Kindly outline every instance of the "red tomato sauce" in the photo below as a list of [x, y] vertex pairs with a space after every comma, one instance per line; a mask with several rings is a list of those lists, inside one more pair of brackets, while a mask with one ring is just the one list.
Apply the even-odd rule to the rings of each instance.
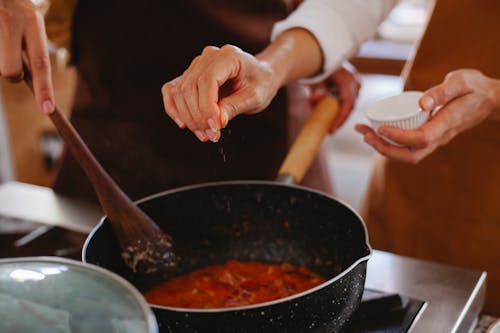
[[150, 304], [187, 308], [219, 308], [241, 306], [265, 302], [289, 296], [306, 290], [323, 283], [325, 279], [304, 267], [298, 267], [285, 263], [279, 265], [266, 263], [230, 261], [225, 264], [210, 266], [171, 279], [157, 286], [145, 293], [145, 297]]

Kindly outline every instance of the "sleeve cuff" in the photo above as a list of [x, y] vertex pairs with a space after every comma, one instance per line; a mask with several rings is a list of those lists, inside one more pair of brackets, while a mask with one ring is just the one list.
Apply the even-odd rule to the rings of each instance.
[[355, 52], [357, 48], [338, 13], [328, 6], [320, 2], [306, 1], [294, 12], [290, 16], [274, 25], [271, 37], [272, 41], [280, 34], [287, 30], [295, 28], [302, 28], [308, 30], [315, 37], [319, 44], [323, 54], [323, 64], [321, 72], [309, 78], [301, 79], [300, 82], [309, 84], [319, 82], [323, 80], [342, 64], [342, 62]]

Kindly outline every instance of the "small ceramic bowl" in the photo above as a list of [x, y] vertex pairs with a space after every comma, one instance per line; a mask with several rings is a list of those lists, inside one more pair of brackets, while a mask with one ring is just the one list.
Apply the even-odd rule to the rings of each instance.
[[421, 110], [418, 101], [424, 93], [417, 91], [408, 91], [397, 95], [382, 99], [370, 105], [366, 110], [366, 116], [370, 121], [375, 132], [377, 132], [380, 126], [390, 126], [399, 128], [405, 130], [414, 130], [419, 128], [428, 120], [430, 113]]

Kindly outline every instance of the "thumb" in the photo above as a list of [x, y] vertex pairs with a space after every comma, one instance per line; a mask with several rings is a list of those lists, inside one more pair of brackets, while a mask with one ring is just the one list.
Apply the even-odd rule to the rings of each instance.
[[268, 103], [264, 103], [262, 98], [254, 89], [250, 88], [243, 88], [220, 100], [218, 104], [221, 111], [221, 121], [222, 127], [225, 127], [229, 121], [235, 117], [240, 114], [252, 114], [261, 111], [266, 107]]
[[466, 85], [464, 80], [460, 78], [452, 76], [444, 82], [426, 91], [419, 101], [421, 108], [426, 111], [433, 111], [436, 107], [445, 105], [455, 99], [471, 92], [471, 91]]

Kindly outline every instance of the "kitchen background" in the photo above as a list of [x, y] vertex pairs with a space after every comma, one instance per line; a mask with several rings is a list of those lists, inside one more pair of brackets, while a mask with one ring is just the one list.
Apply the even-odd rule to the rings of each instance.
[[[355, 109], [343, 127], [332, 136], [327, 137], [324, 142], [336, 197], [352, 206], [355, 210], [359, 210], [369, 180], [374, 152], [353, 129], [355, 123], [368, 121], [364, 116], [364, 108], [374, 101], [384, 97], [396, 94], [402, 90], [402, 81], [400, 75], [406, 61], [410, 57], [423, 30], [432, 0], [402, 0], [400, 4], [380, 27], [376, 37], [363, 45], [358, 54], [352, 61], [361, 74], [362, 86]], [[50, 186], [54, 173], [53, 164], [61, 152], [62, 146], [49, 120], [37, 111], [31, 94], [23, 84], [14, 85], [0, 79], [0, 184], [13, 180], [37, 185]], [[51, 52], [56, 99], [61, 110], [69, 110], [75, 78], [73, 70], [67, 67], [68, 54], [65, 50], [52, 47]], [[24, 205], [36, 204], [37, 200], [26, 199]], [[485, 327], [493, 318], [482, 318]], [[475, 332], [484, 332], [479, 326]]]

